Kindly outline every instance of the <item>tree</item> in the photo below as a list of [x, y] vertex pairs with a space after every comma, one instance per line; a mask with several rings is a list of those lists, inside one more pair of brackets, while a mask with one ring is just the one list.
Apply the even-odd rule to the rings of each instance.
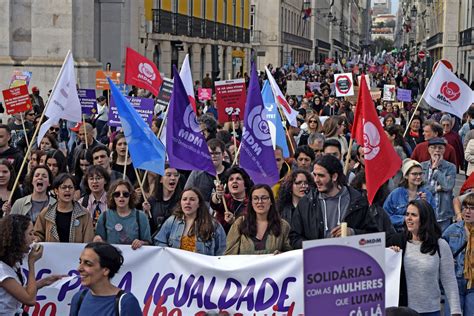
[[372, 41], [373, 42], [370, 48], [372, 55], [374, 55], [384, 50], [388, 52], [392, 51], [394, 47], [394, 41], [383, 37], [379, 37]]

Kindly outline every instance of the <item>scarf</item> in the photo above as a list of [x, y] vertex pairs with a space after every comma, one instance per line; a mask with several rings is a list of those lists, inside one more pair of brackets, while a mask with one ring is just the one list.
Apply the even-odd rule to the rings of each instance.
[[418, 133], [411, 131], [410, 130], [409, 135], [412, 137], [419, 138], [419, 133]]
[[464, 278], [468, 281], [467, 288], [469, 289], [473, 287], [474, 277], [474, 225], [472, 224], [465, 223], [466, 230], [470, 233], [466, 236], [467, 240], [467, 244], [465, 252], [464, 265]]

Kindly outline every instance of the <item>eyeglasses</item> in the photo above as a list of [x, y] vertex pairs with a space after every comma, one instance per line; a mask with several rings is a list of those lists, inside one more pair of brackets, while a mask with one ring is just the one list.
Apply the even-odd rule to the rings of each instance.
[[88, 179], [89, 181], [94, 182], [98, 182], [102, 180], [103, 179], [105, 178], [102, 177], [92, 177]]
[[409, 174], [413, 176], [416, 177], [420, 177], [424, 174], [421, 172], [413, 172]]
[[296, 181], [295, 180], [294, 185], [299, 186], [308, 186], [309, 183], [306, 181]]
[[252, 202], [256, 203], [261, 202], [266, 202], [270, 200], [270, 197], [268, 196], [252, 196]]
[[461, 208], [465, 211], [467, 211], [474, 212], [474, 205], [466, 205]]
[[63, 190], [64, 191], [70, 191], [74, 190], [74, 186], [61, 185], [60, 187], [59, 185], [59, 189]]
[[131, 193], [127, 192], [115, 191], [117, 192], [113, 192], [112, 195], [115, 198], [120, 198], [118, 197], [123, 196], [125, 198], [129, 198]]

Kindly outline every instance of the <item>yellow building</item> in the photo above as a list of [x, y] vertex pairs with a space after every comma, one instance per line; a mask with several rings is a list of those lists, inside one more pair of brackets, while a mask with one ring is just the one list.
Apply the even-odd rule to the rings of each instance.
[[164, 75], [170, 78], [173, 64], [179, 66], [187, 53], [190, 57], [190, 64], [194, 80], [202, 80], [208, 72], [214, 80], [240, 76], [250, 68], [250, 40], [249, 17], [250, 0], [144, 0], [144, 15], [147, 25], [145, 35], [141, 36], [145, 43], [145, 50], [148, 56], [153, 56], [153, 60]]

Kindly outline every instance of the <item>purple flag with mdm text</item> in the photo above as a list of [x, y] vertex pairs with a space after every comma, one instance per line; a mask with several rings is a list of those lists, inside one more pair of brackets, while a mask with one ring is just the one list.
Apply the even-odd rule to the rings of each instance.
[[216, 171], [211, 159], [206, 140], [201, 131], [194, 112], [183, 84], [176, 67], [173, 67], [174, 84], [169, 107], [166, 130], [166, 145], [168, 156], [170, 166], [177, 169], [188, 170], [203, 170], [215, 176]]
[[252, 63], [251, 76], [246, 103], [244, 119], [244, 127], [242, 135], [240, 154], [240, 165], [249, 175], [256, 184], [264, 184], [273, 185], [279, 181], [279, 172], [276, 163], [269, 125], [265, 118], [265, 109], [261, 93], [256, 70], [255, 63]]

